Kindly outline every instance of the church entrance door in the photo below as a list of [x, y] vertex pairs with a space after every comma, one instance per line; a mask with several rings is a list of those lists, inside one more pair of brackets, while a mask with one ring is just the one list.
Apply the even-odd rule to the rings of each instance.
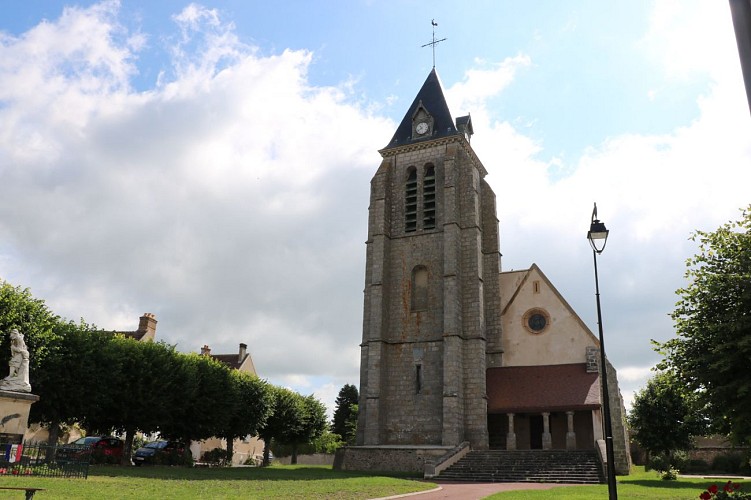
[[543, 423], [543, 419], [542, 415], [530, 415], [530, 449], [542, 449], [542, 436], [544, 429]]

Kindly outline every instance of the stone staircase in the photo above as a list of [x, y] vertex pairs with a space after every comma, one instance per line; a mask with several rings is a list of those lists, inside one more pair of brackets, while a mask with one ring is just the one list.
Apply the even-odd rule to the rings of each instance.
[[593, 484], [604, 482], [598, 457], [595, 450], [577, 450], [573, 451], [555, 450], [524, 450], [516, 451], [494, 450], [471, 451], [456, 463], [439, 474], [438, 479], [456, 481], [487, 482], [527, 482]]

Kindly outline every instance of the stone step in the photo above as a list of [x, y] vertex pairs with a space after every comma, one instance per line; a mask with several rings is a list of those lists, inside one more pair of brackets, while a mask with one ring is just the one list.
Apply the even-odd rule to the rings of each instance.
[[595, 451], [526, 450], [520, 451], [485, 450], [481, 451], [472, 451], [438, 476], [442, 479], [461, 481], [490, 482], [537, 482], [595, 484], [602, 482], [600, 464]]

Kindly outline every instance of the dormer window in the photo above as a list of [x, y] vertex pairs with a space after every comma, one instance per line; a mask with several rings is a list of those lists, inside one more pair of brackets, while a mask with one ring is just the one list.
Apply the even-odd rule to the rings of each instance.
[[473, 128], [470, 114], [465, 116], [459, 117], [456, 120], [456, 127], [459, 132], [464, 136], [467, 141], [470, 141], [471, 137], [473, 134]]
[[433, 132], [434, 124], [434, 120], [432, 116], [420, 101], [412, 116], [412, 139], [419, 139], [431, 137]]

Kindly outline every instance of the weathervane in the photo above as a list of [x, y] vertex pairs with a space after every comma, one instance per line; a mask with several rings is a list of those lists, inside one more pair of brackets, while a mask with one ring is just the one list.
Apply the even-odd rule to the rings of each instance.
[[432, 41], [421, 46], [421, 48], [428, 46], [432, 46], [433, 65], [433, 69], [435, 69], [435, 45], [447, 39], [445, 38], [438, 40], [435, 39], [435, 27], [439, 25], [433, 20], [435, 19], [431, 20], [433, 36], [432, 34]]

